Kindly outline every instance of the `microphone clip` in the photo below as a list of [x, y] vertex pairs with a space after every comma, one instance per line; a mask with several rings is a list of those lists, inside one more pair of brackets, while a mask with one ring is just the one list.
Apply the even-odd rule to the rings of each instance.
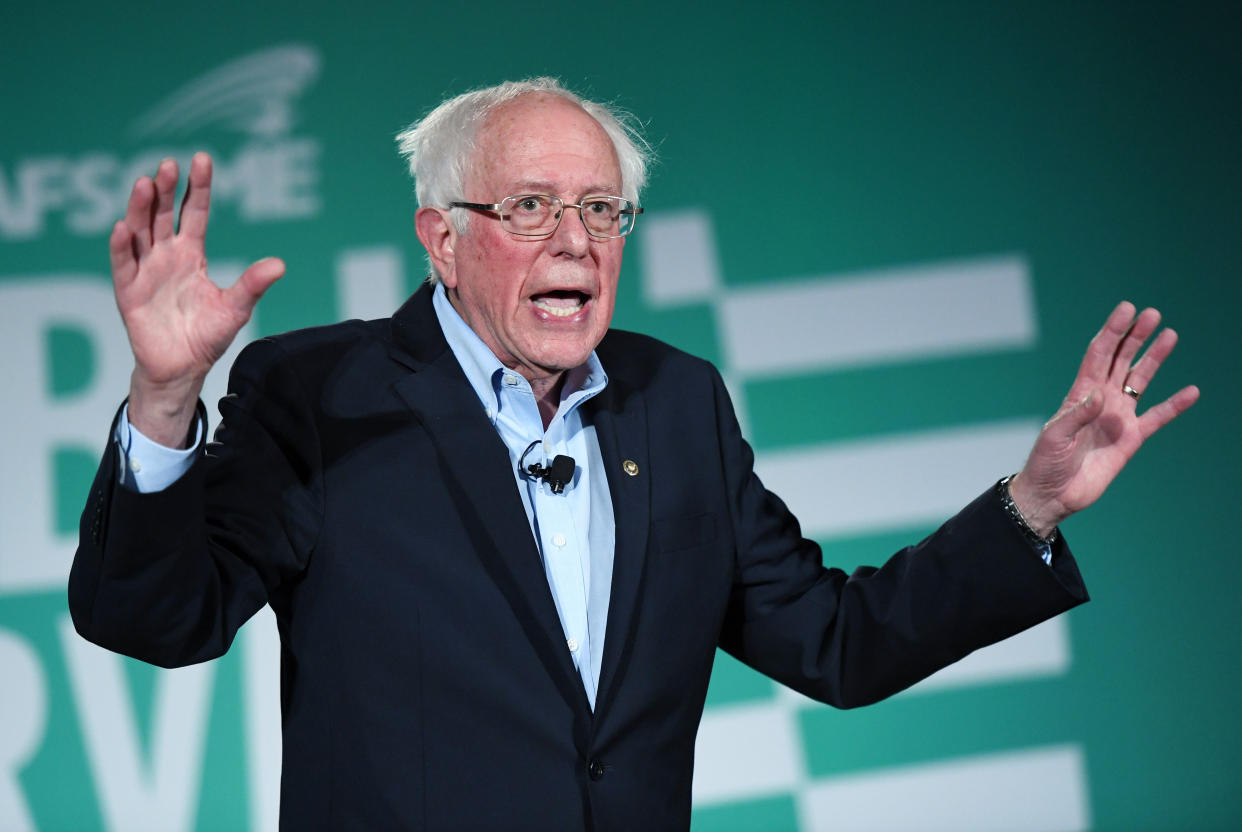
[[565, 455], [558, 455], [554, 457], [550, 466], [545, 466], [540, 463], [525, 464], [526, 457], [537, 445], [541, 444], [541, 440], [535, 440], [526, 449], [521, 456], [518, 463], [518, 471], [522, 476], [548, 483], [553, 494], [563, 494], [566, 485], [571, 482], [576, 469], [576, 463], [572, 457]]

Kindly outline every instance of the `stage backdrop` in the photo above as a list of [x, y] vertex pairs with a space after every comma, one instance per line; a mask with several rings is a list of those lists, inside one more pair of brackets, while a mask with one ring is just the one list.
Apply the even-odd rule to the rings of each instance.
[[393, 134], [448, 94], [513, 77], [546, 74], [638, 113], [660, 158], [624, 264], [616, 324], [656, 335], [718, 363], [729, 381], [766, 482], [792, 505], [833, 566], [877, 563], [1021, 464], [1029, 443], [1066, 391], [1086, 342], [1118, 299], [1159, 306], [1184, 341], [1148, 393], [1151, 402], [1191, 380], [1203, 386], [1202, 404], [1148, 446], [1097, 507], [1065, 524], [1094, 599], [1090, 605], [968, 659], [888, 703], [840, 713], [793, 695], [721, 654], [698, 741], [695, 829], [1233, 829], [1242, 824], [1239, 686], [1239, 321], [1242, 61], [1239, 4], [981, 3], [554, 4], [471, 2], [463, 13], [429, 3], [305, 4], [23, 4], [0, 15], [0, 331], [0, 830], [274, 830], [279, 769], [278, 648], [268, 614], [250, 622], [225, 660], [168, 673], [90, 647], [72, 632], [64, 594], [79, 512], [131, 365], [108, 279], [106, 236], [136, 176], [205, 148], [218, 160], [209, 251], [215, 279], [230, 282], [248, 261], [274, 253], [290, 271], [263, 301], [243, 338], [348, 318], [386, 316], [424, 277], [411, 188], [394, 149]]

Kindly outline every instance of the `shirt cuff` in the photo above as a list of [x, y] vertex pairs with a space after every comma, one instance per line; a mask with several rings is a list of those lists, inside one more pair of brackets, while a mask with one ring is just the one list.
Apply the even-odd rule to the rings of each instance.
[[149, 493], [161, 491], [175, 482], [192, 466], [205, 433], [205, 422], [196, 414], [195, 441], [189, 449], [172, 449], [157, 443], [146, 437], [128, 421], [128, 406], [126, 403], [119, 417], [114, 437], [120, 455], [119, 480], [121, 485], [139, 493]]
[[1045, 542], [1036, 546], [1036, 550], [1044, 563], [1050, 567], [1052, 564], [1052, 549], [1051, 544]]

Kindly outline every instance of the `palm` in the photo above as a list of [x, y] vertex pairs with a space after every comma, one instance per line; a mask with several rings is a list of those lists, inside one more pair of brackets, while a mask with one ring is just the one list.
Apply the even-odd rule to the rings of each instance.
[[1139, 349], [1157, 327], [1161, 317], [1155, 309], [1144, 310], [1136, 319], [1132, 305], [1122, 302], [1090, 344], [1072, 388], [1055, 416], [1045, 425], [1014, 487], [1014, 498], [1027, 518], [1037, 518], [1046, 529], [1097, 500], [1146, 439], [1194, 403], [1200, 391], [1191, 385], [1139, 415], [1137, 398], [1125, 392], [1126, 385], [1141, 395], [1178, 340], [1175, 331], [1167, 329], [1160, 333], [1137, 364], [1131, 364]]
[[187, 374], [205, 374], [222, 353], [245, 320], [232, 311], [222, 297], [222, 293], [208, 278], [201, 248], [182, 238], [156, 244], [140, 265], [133, 281], [117, 288], [117, 301], [128, 330], [136, 361], [153, 381], [166, 381]]

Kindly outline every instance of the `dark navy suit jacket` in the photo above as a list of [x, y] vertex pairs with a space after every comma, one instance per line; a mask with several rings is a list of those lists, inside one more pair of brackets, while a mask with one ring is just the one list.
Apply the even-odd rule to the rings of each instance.
[[509, 466], [509, 457], [442, 336], [424, 287], [390, 319], [347, 323], [262, 340], [246, 348], [233, 370], [219, 429], [188, 473], [165, 491], [141, 495], [118, 485], [117, 452], [109, 447], [90, 493], [68, 591], [78, 632], [100, 645], [165, 667], [193, 663], [224, 654], [242, 623], [267, 602], [276, 612], [282, 645], [283, 829], [647, 829], [688, 827], [694, 743], [717, 645], [806, 695], [843, 707], [874, 703], [969, 653], [1087, 600], [1074, 560], [1063, 544], [1046, 568], [989, 490], [926, 540], [893, 556], [880, 569], [829, 570], [782, 503], [759, 483], [720, 378], [709, 364], [647, 337], [613, 330], [597, 348], [611, 384], [589, 404], [616, 509], [616, 556], [598, 703], [593, 713], [572, 664], [544, 572]]

